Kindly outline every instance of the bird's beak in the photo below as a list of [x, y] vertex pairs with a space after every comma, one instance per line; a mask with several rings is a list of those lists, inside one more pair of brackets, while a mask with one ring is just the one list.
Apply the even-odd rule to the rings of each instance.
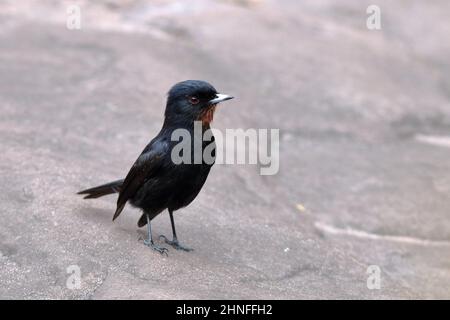
[[224, 94], [216, 94], [216, 97], [213, 99], [209, 101], [209, 105], [214, 105], [227, 100], [233, 99], [234, 97]]

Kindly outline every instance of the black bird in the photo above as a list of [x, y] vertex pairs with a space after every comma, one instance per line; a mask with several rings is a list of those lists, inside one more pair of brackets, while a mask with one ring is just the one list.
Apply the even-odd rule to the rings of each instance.
[[[85, 199], [95, 198], [114, 193], [118, 193], [117, 207], [113, 217], [113, 221], [119, 216], [127, 202], [144, 212], [138, 222], [138, 227], [148, 226], [148, 238], [143, 242], [148, 246], [161, 253], [166, 253], [167, 249], [156, 245], [153, 240], [151, 230], [151, 220], [167, 208], [169, 212], [173, 235], [172, 242], [163, 235], [165, 242], [177, 249], [188, 251], [193, 250], [180, 245], [177, 238], [173, 216], [173, 212], [190, 204], [197, 196], [205, 182], [215, 159], [215, 147], [214, 136], [201, 142], [201, 152], [207, 148], [211, 151], [212, 161], [206, 161], [202, 157], [200, 161], [194, 162], [194, 148], [195, 142], [191, 142], [191, 154], [187, 156], [191, 162], [185, 161], [181, 163], [172, 159], [172, 151], [179, 141], [172, 139], [172, 133], [177, 129], [184, 129], [194, 138], [194, 124], [197, 120], [202, 129], [200, 133], [205, 133], [210, 127], [217, 104], [233, 98], [227, 95], [219, 94], [214, 87], [205, 81], [189, 80], [175, 84], [169, 91], [165, 112], [165, 118], [162, 128], [158, 134], [145, 148], [134, 164], [125, 178], [92, 188], [78, 192], [85, 195]], [[181, 151], [180, 156], [186, 156]]]

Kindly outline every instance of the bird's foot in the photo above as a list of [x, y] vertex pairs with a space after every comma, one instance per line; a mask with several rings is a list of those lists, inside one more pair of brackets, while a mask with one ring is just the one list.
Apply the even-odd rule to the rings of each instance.
[[177, 239], [173, 239], [172, 241], [168, 240], [166, 236], [162, 235], [160, 235], [159, 239], [163, 238], [165, 242], [166, 243], [170, 245], [177, 250], [182, 250], [187, 252], [191, 251], [195, 250], [194, 249], [186, 247], [180, 245]]
[[163, 255], [164, 253], [167, 257], [168, 255], [168, 249], [163, 247], [157, 246], [153, 241], [146, 239], [143, 242], [145, 245], [149, 247]]

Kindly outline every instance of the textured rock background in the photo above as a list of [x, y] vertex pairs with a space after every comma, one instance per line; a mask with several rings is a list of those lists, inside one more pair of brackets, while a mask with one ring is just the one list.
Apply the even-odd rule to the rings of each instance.
[[[5, 1], [0, 2], [0, 142], [3, 149], [0, 164], [0, 298], [21, 298], [92, 299], [115, 298], [161, 299], [180, 298], [290, 298], [450, 298], [450, 65], [449, 1], [377, 1], [382, 13], [382, 30], [372, 32], [366, 28], [366, 7], [374, 1], [195, 1], [195, 5], [186, 1]], [[162, 257], [137, 241], [144, 232], [135, 227], [140, 212], [128, 206], [116, 223], [111, 222], [116, 200], [113, 196], [87, 202], [74, 195], [77, 190], [123, 177], [139, 153], [161, 126], [165, 94], [173, 83], [186, 79], [206, 79], [222, 91], [238, 97], [220, 108], [213, 123], [216, 128], [280, 128], [280, 174], [262, 177], [257, 166], [215, 166], [198, 200], [175, 215], [181, 241], [196, 250], [192, 254], [170, 250], [169, 257]], [[66, 7], [77, 2], [82, 9], [82, 30], [66, 29]], [[81, 270], [82, 289], [68, 290], [66, 268], [77, 264]], [[366, 285], [368, 265], [381, 267], [381, 290], [369, 290]], [[170, 220], [165, 213], [154, 220], [155, 234], [170, 234]]]

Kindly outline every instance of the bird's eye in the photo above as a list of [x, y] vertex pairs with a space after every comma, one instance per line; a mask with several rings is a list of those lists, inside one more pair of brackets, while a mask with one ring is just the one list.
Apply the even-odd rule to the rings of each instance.
[[190, 98], [189, 96], [189, 102], [194, 105], [198, 104], [200, 100], [196, 97], [195, 96], [191, 96]]

